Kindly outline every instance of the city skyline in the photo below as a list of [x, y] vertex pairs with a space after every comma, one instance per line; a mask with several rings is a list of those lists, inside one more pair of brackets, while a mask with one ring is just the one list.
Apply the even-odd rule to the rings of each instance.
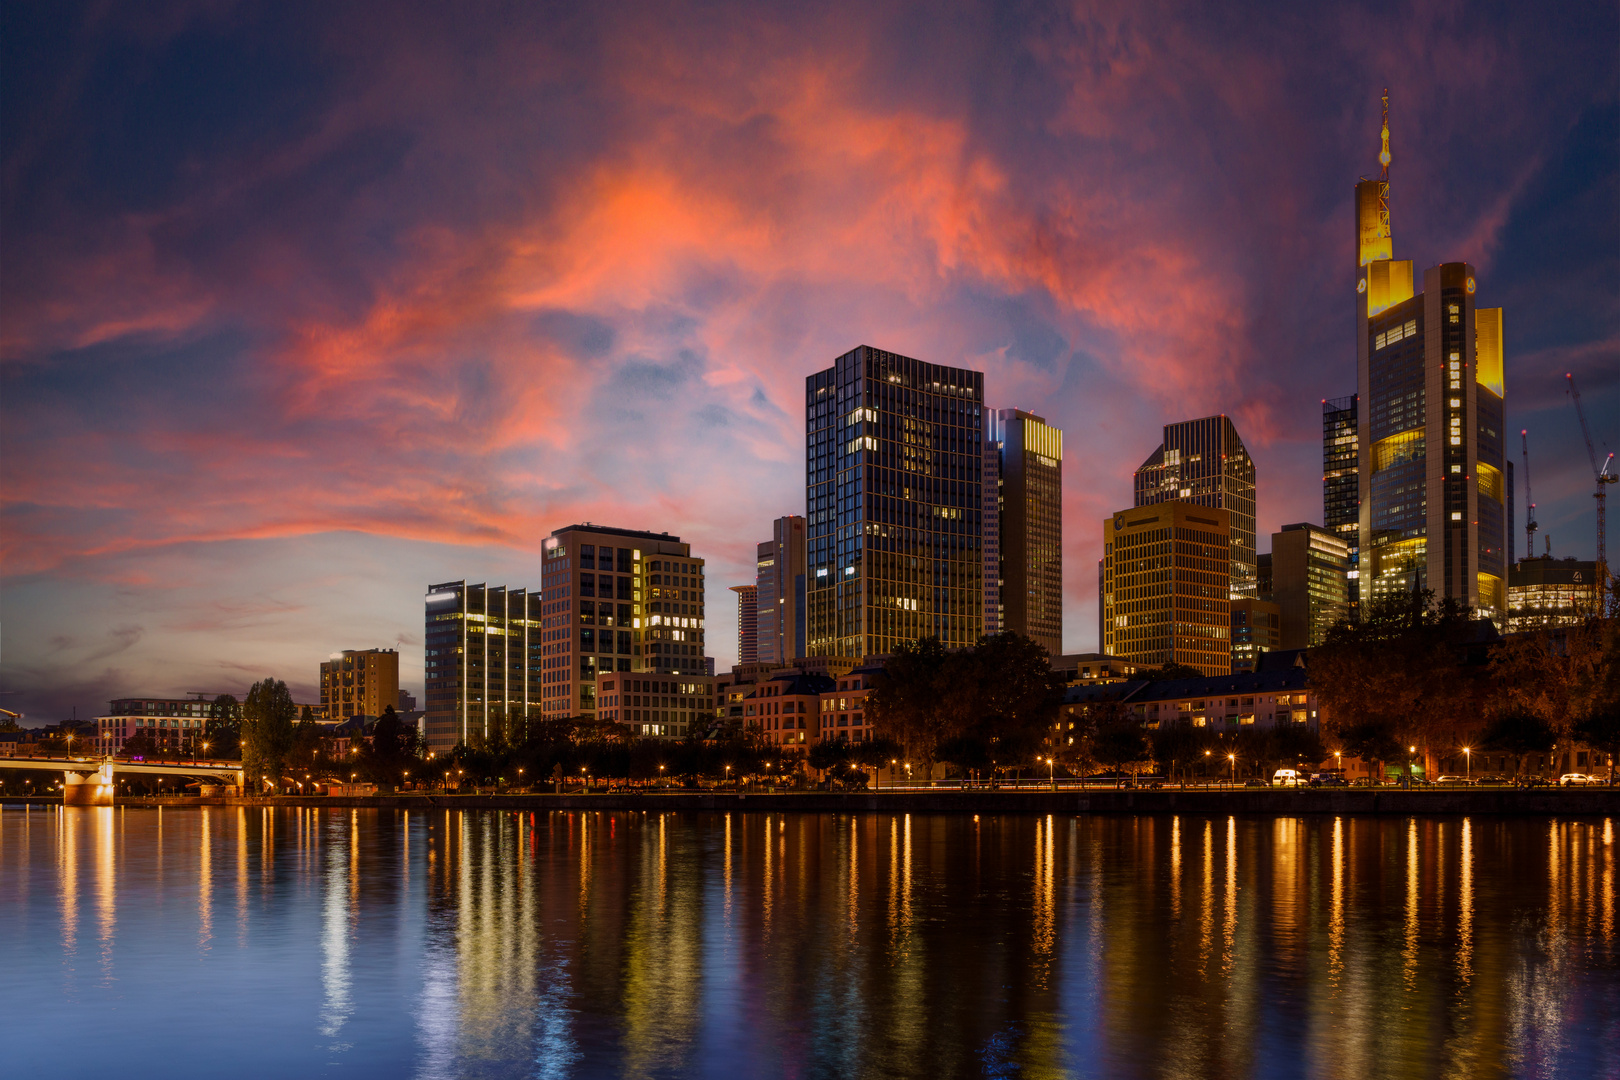
[[[1465, 260], [1505, 319], [1506, 430], [1530, 429], [1539, 521], [1557, 556], [1592, 557], [1591, 487], [1561, 379], [1575, 371], [1601, 439], [1618, 442], [1614, 71], [1590, 44], [1614, 39], [1610, 11], [1584, 36], [1508, 11], [1453, 39], [1444, 71], [1421, 64], [1426, 15], [1388, 43], [1315, 44], [1227, 95], [1174, 64], [1252, 47], [1216, 27], [1209, 47], [1115, 26], [1121, 41], [1156, 58], [1141, 70], [1070, 80], [1090, 44], [1075, 30], [1047, 28], [1063, 48], [1036, 47], [1020, 30], [942, 31], [936, 43], [1018, 104], [993, 50], [1028, 56], [1041, 94], [1069, 86], [1032, 135], [1015, 133], [939, 64], [902, 92], [867, 58], [836, 88], [814, 76], [835, 42], [815, 25], [761, 76], [722, 66], [703, 79], [602, 29], [606, 64], [577, 107], [615, 119], [597, 137], [501, 155], [512, 113], [456, 128], [412, 91], [348, 101], [372, 60], [309, 54], [299, 40], [225, 16], [208, 25], [183, 19], [146, 40], [116, 28], [101, 47], [67, 34], [104, 75], [127, 45], [151, 61], [128, 105], [12, 66], [13, 99], [58, 100], [110, 158], [96, 166], [47, 137], [47, 118], [17, 104], [6, 140], [8, 261], [5, 271], [5, 608], [0, 703], [38, 720], [92, 715], [116, 696], [239, 687], [274, 673], [311, 701], [321, 659], [358, 641], [399, 648], [402, 686], [422, 691], [422, 588], [459, 579], [540, 587], [540, 539], [574, 521], [678, 532], [707, 563], [711, 591], [754, 581], [757, 542], [771, 519], [803, 512], [802, 379], [863, 342], [932, 364], [984, 371], [986, 404], [1037, 412], [1066, 434], [1064, 552], [1065, 652], [1095, 649], [1097, 521], [1129, 503], [1142, 432], [1195, 415], [1230, 414], [1256, 463], [1258, 536], [1294, 521], [1322, 523], [1321, 402], [1354, 390], [1347, 219], [1356, 177], [1376, 174], [1379, 88], [1390, 84], [1399, 253], [1420, 268]], [[376, 47], [458, 103], [486, 86], [452, 77], [456, 52], [488, 45], [465, 27], [423, 53], [403, 12]], [[514, 78], [539, 41], [521, 25], [481, 71], [515, 113], [551, 99]], [[196, 76], [222, 104], [209, 118], [183, 117], [173, 95], [200, 50], [222, 58]], [[265, 95], [237, 94], [227, 59], [267, 32]], [[888, 18], [843, 13], [841, 27], [877, 55], [904, 38]], [[735, 613], [715, 604], [707, 634], [719, 667], [730, 664]], [[290, 92], [305, 61], [322, 69], [305, 98]], [[745, 29], [782, 32], [785, 16], [753, 13]], [[668, 26], [699, 69], [708, 46]], [[738, 144], [756, 123], [771, 129], [766, 151]], [[481, 201], [465, 177], [477, 173], [498, 193]], [[703, 165], [683, 153], [695, 141], [713, 150]], [[145, 170], [120, 165], [138, 142]]]

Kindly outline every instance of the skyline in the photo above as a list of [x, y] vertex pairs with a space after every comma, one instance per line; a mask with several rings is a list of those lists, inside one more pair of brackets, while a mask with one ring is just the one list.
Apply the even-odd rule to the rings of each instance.
[[[38, 720], [97, 713], [111, 696], [238, 689], [272, 673], [309, 701], [321, 660], [339, 649], [401, 648], [401, 685], [422, 694], [421, 600], [431, 582], [461, 579], [539, 589], [542, 538], [575, 522], [678, 534], [707, 565], [714, 591], [754, 581], [755, 545], [776, 517], [805, 513], [801, 381], [859, 344], [985, 373], [985, 407], [1036, 411], [1065, 433], [1065, 650], [1095, 649], [1098, 522], [1131, 503], [1131, 475], [1168, 423], [1228, 414], [1256, 461], [1259, 550], [1285, 522], [1322, 522], [1320, 401], [1355, 392], [1352, 185], [1377, 171], [1379, 92], [1391, 87], [1391, 207], [1401, 255], [1422, 268], [1466, 258], [1506, 317], [1508, 430], [1529, 429], [1538, 518], [1557, 555], [1593, 556], [1591, 481], [1562, 376], [1575, 372], [1598, 438], [1620, 447], [1620, 178], [1613, 11], [1576, 12], [1555, 29], [1511, 7], [1476, 21], [1418, 12], [1394, 34], [1357, 25], [1358, 10], [1314, 24], [1180, 13], [1159, 29], [1104, 12], [1090, 25], [983, 12], [949, 25], [860, 8], [813, 17], [757, 11], [690, 25], [649, 13], [634, 32], [588, 13], [560, 23], [443, 26], [413, 11], [379, 22], [348, 9], [286, 15], [248, 8], [177, 15], [165, 26], [12, 27], [5, 48], [3, 347], [6, 401], [0, 703]], [[708, 641], [720, 667], [734, 659], [735, 604], [711, 605]]]

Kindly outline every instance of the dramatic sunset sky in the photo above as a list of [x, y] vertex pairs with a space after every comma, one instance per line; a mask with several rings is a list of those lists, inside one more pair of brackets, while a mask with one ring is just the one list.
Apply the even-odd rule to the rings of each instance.
[[1555, 554], [1593, 557], [1591, 479], [1562, 376], [1575, 371], [1598, 436], [1620, 449], [1620, 28], [1614, 3], [1216, 4], [674, 4], [20, 3], [7, 1], [0, 33], [0, 334], [4, 403], [0, 703], [36, 723], [98, 713], [112, 695], [232, 691], [272, 674], [314, 701], [319, 661], [337, 648], [399, 647], [405, 685], [420, 693], [423, 592], [449, 578], [538, 588], [540, 539], [579, 520], [678, 533], [710, 562], [710, 649], [726, 667], [735, 656], [735, 610], [725, 586], [752, 580], [752, 550], [777, 515], [803, 512], [803, 377], [859, 343], [985, 372], [988, 403], [1035, 410], [1065, 430], [1066, 648], [1095, 649], [1100, 518], [1131, 503], [1130, 471], [1155, 448], [1164, 422], [1230, 413], [1258, 463], [1260, 549], [1282, 523], [1321, 520], [1320, 400], [1354, 391], [1353, 182], [1376, 171], [1379, 90], [1392, 94], [1392, 214], [1397, 258], [1476, 263], [1482, 306], [1505, 306], [1509, 428], [1530, 428], [1534, 490]]

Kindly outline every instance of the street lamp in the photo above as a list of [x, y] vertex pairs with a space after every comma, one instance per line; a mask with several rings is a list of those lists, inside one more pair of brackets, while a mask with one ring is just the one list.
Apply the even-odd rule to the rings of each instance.
[[1465, 780], [1471, 779], [1471, 751], [1469, 747], [1463, 747], [1462, 749], [1465, 756]]
[[725, 774], [725, 781], [729, 787], [729, 774], [732, 767], [729, 763], [724, 766]]
[[1046, 759], [1049, 766], [1049, 773], [1052, 790], [1056, 792], [1055, 773], [1055, 760], [1052, 756]]
[[1235, 754], [1229, 752], [1228, 757], [1231, 763], [1232, 775], [1232, 781], [1235, 786]]
[[1416, 746], [1409, 746], [1409, 762], [1407, 782], [1407, 787], [1411, 787], [1411, 782], [1414, 777]]

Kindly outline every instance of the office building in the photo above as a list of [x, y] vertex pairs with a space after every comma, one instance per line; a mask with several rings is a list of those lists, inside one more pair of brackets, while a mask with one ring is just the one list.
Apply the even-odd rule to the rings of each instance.
[[110, 755], [121, 753], [127, 741], [138, 736], [148, 741], [154, 750], [189, 753], [193, 745], [204, 742], [214, 700], [221, 694], [195, 693], [183, 698], [145, 697], [112, 699], [107, 714], [95, 718], [91, 745], [83, 746], [83, 752]]
[[1172, 663], [1194, 668], [1209, 676], [1231, 672], [1231, 575], [1232, 571], [1231, 512], [1175, 499], [1152, 506], [1121, 511], [1104, 521], [1103, 652], [1150, 668]]
[[752, 585], [730, 587], [737, 594], [738, 642], [738, 663], [748, 664], [757, 662], [759, 633], [758, 588]]
[[1254, 464], [1229, 417], [1219, 415], [1164, 426], [1162, 444], [1134, 473], [1135, 505], [1142, 508], [1172, 499], [1229, 511], [1231, 526], [1231, 598], [1256, 597], [1256, 484]]
[[900, 643], [934, 634], [950, 649], [973, 645], [984, 628], [981, 482], [983, 373], [931, 364], [862, 345], [837, 359], [833, 366], [807, 377], [807, 637], [811, 656], [865, 657], [888, 654]]
[[596, 718], [597, 675], [601, 673], [649, 672], [672, 675], [707, 675], [712, 671], [705, 650], [705, 595], [704, 560], [692, 557], [690, 547], [677, 536], [585, 524], [555, 530], [542, 544], [545, 623], [542, 650], [542, 712], [548, 717]]
[[1419, 292], [1411, 261], [1395, 261], [1388, 209], [1388, 129], [1386, 116], [1382, 177], [1356, 184], [1357, 278], [1357, 338], [1359, 575], [1361, 601], [1425, 589], [1472, 607], [1501, 626], [1505, 620], [1509, 516], [1505, 487], [1502, 310], [1476, 307], [1477, 281], [1473, 266], [1462, 262], [1444, 263], [1424, 271]]
[[[1001, 595], [1000, 521], [1001, 505], [1000, 475], [1001, 451], [999, 442], [987, 436], [984, 441], [981, 468], [981, 545], [983, 568], [984, 635], [999, 633], [1003, 626], [1004, 611]], [[987, 413], [987, 425], [993, 424]]]
[[530, 720], [539, 716], [541, 700], [542, 597], [526, 590], [455, 581], [430, 586], [425, 601], [424, 696], [425, 741], [430, 752], [445, 753], [460, 743], [479, 745], [502, 735], [510, 741], [522, 740]]
[[1349, 562], [1347, 608], [1351, 615], [1359, 610], [1359, 527], [1358, 425], [1359, 399], [1356, 395], [1323, 401], [1323, 470], [1324, 526], [1346, 541]]
[[1521, 559], [1510, 571], [1508, 587], [1508, 632], [1532, 631], [1580, 624], [1597, 613], [1596, 565], [1594, 561], [1578, 561], [1573, 558], [1557, 559], [1547, 556]]
[[1323, 643], [1330, 628], [1344, 618], [1348, 610], [1349, 546], [1340, 533], [1307, 523], [1286, 525], [1271, 537], [1272, 580], [1269, 596], [1279, 607], [1281, 614], [1280, 648], [1285, 650], [1313, 647]]
[[370, 649], [366, 650], [346, 650], [336, 653], [320, 665], [321, 701], [326, 717], [339, 722], [357, 716], [376, 718], [388, 707], [400, 708], [399, 655], [394, 649]]
[[[986, 537], [995, 536], [996, 574], [990, 578], [987, 542], [986, 581], [994, 581], [995, 619], [991, 624], [990, 587], [986, 589], [986, 632], [1011, 631], [1033, 638], [1054, 657], [1062, 654], [1062, 433], [1039, 417], [1013, 408], [987, 413], [985, 468]], [[995, 493], [995, 516], [988, 514], [991, 492]]]
[[756, 586], [758, 591], [758, 660], [763, 663], [782, 665], [808, 655], [806, 613], [807, 578], [806, 563], [806, 520], [803, 516], [789, 515], [774, 520], [772, 539], [758, 545]]
[[644, 671], [620, 672], [598, 671], [594, 697], [598, 720], [625, 725], [632, 736], [676, 740], [703, 735], [718, 721], [716, 677], [704, 674], [668, 675]]
[[1235, 673], [1257, 671], [1262, 654], [1278, 650], [1281, 639], [1281, 610], [1277, 604], [1267, 599], [1244, 599], [1231, 601], [1231, 670]]

